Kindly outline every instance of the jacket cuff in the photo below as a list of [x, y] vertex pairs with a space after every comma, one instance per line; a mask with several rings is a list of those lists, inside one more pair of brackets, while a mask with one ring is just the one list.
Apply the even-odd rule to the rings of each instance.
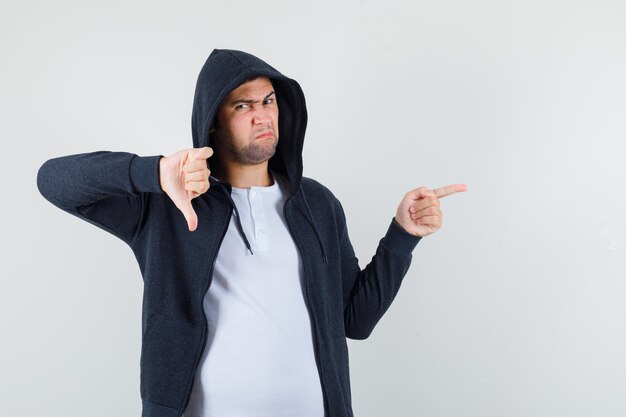
[[393, 218], [385, 236], [383, 237], [382, 242], [388, 249], [395, 253], [410, 255], [418, 243], [421, 239], [421, 237], [410, 234]]
[[134, 189], [138, 192], [143, 192], [164, 193], [160, 186], [159, 173], [159, 161], [164, 156], [160, 155], [143, 157], [137, 155], [131, 160], [130, 167], [130, 176]]

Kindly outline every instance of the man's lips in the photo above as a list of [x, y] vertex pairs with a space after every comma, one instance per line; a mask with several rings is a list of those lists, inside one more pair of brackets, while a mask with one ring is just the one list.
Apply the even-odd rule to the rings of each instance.
[[265, 132], [255, 137], [255, 139], [262, 139], [267, 138], [275, 136], [274, 135], [272, 131], [267, 131], [269, 132]]

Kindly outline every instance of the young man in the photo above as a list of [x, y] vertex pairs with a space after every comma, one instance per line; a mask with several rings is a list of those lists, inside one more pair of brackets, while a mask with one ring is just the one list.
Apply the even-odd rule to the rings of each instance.
[[411, 252], [421, 238], [441, 227], [440, 198], [467, 188], [459, 184], [433, 190], [422, 187], [405, 194], [371, 262], [361, 271], [348, 236], [343, 210], [329, 190], [313, 180], [302, 177], [302, 151], [307, 119], [304, 95], [299, 85], [256, 57], [240, 51], [214, 50], [201, 70], [196, 87], [192, 119], [193, 147], [166, 157], [160, 155], [145, 157], [123, 152], [97, 152], [50, 159], [39, 169], [38, 184], [41, 193], [53, 204], [119, 237], [132, 248], [140, 266], [144, 281], [141, 387], [144, 417], [271, 416], [352, 417], [346, 337], [361, 339], [367, 338], [396, 295], [411, 260]]

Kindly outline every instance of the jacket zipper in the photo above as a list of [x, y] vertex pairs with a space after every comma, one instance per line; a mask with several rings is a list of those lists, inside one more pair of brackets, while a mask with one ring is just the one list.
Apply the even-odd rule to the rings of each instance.
[[196, 357], [192, 373], [188, 384], [185, 403], [180, 415], [181, 417], [189, 403], [194, 380], [197, 368], [202, 357], [206, 345], [208, 334], [208, 323], [204, 311], [203, 302], [207, 292], [212, 282], [212, 277], [218, 253], [228, 229], [228, 225], [232, 215], [232, 208], [231, 206], [229, 216], [226, 217], [226, 220], [220, 240], [213, 254], [212, 264], [209, 273], [209, 278], [201, 299], [201, 304], [200, 309], [203, 313], [204, 325], [201, 345], [196, 354]]
[[324, 383], [325, 379], [323, 370], [321, 366], [320, 359], [317, 336], [317, 322], [314, 311], [311, 307], [308, 291], [308, 286], [307, 269], [302, 250], [297, 239], [296, 238], [291, 225], [290, 218], [288, 217], [286, 207], [288, 202], [286, 202], [283, 208], [284, 215], [288, 225], [291, 234], [293, 238], [303, 263], [304, 279], [304, 290], [306, 307], [312, 319], [314, 350], [316, 363], [320, 377], [320, 383], [322, 390], [324, 405], [324, 413], [326, 417], [331, 417], [329, 412], [327, 395]]

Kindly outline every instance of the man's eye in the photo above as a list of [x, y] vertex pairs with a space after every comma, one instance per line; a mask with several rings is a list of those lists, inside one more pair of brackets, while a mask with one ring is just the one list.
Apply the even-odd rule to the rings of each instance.
[[249, 104], [245, 103], [243, 103], [238, 105], [234, 108], [237, 110], [243, 109], [247, 109], [249, 108]]
[[273, 98], [270, 98], [266, 99], [264, 103], [267, 104], [271, 104], [275, 101], [274, 100]]

